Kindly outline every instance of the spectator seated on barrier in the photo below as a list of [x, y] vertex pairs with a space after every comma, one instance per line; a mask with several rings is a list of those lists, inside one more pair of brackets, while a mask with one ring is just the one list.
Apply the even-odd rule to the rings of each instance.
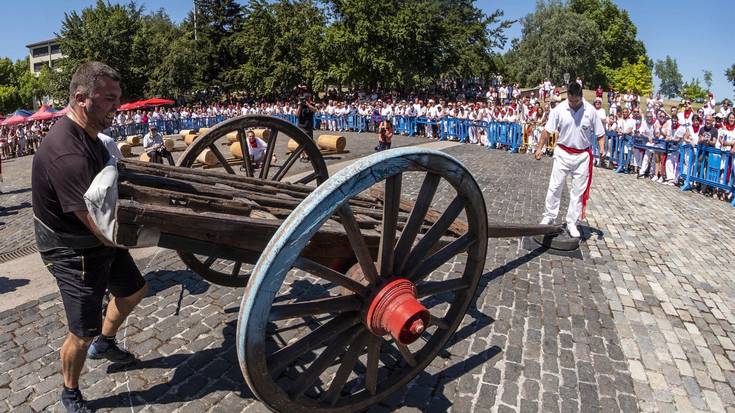
[[174, 165], [174, 161], [172, 155], [165, 147], [163, 137], [159, 132], [156, 124], [151, 123], [149, 126], [149, 132], [143, 137], [143, 147], [149, 158], [149, 162], [162, 164], [164, 156], [167, 159], [170, 165]]

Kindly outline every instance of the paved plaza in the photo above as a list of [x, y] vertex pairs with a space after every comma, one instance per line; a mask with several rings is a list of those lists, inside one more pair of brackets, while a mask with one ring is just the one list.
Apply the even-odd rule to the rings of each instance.
[[[496, 412], [735, 411], [735, 286], [735, 210], [729, 204], [630, 176], [596, 168], [581, 251], [570, 254], [554, 254], [537, 247], [528, 239], [491, 239], [477, 297], [447, 349], [408, 386], [369, 411]], [[211, 285], [186, 269], [174, 251], [150, 248], [135, 253], [138, 265], [152, 289], [121, 330], [117, 337], [142, 360], [124, 370], [103, 362], [88, 362], [81, 380], [85, 397], [100, 411], [224, 412], [268, 410], [248, 391], [239, 368], [235, 346], [235, 331], [242, 290]], [[58, 350], [66, 333], [64, 311], [50, 275], [41, 266], [37, 253], [20, 257], [34, 243], [31, 225], [30, 156], [2, 163], [6, 179], [0, 197], [0, 295], [16, 300], [0, 314], [0, 411], [61, 411], [58, 400], [61, 383]], [[475, 145], [446, 145], [442, 149], [465, 163], [483, 189], [490, 222], [538, 223], [552, 164], [550, 157], [535, 162], [530, 155], [483, 149]], [[376, 140], [373, 134], [347, 134], [349, 154], [330, 157], [328, 163], [336, 165], [371, 152]], [[396, 146], [430, 143], [422, 138], [395, 137]]]

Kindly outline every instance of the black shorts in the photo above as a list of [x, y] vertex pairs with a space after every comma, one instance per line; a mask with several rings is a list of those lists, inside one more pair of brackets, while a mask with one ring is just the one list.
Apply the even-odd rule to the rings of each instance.
[[123, 249], [101, 246], [93, 248], [80, 250], [60, 248], [40, 253], [45, 265], [57, 281], [66, 313], [69, 331], [80, 337], [93, 337], [101, 334], [103, 297], [107, 289], [113, 296], [123, 298], [131, 295], [138, 291], [145, 285], [145, 281], [128, 251]]

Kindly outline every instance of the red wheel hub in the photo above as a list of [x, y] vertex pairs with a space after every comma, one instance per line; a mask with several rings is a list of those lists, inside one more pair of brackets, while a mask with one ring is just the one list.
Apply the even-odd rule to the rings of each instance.
[[419, 337], [428, 326], [430, 315], [429, 311], [418, 301], [415, 285], [407, 279], [399, 278], [384, 285], [373, 297], [366, 314], [365, 323], [372, 333], [379, 336], [389, 334], [398, 342], [405, 345], [412, 343]]

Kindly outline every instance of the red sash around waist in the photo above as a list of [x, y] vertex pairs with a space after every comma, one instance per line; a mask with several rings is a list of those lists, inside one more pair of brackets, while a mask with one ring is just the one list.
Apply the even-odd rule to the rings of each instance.
[[582, 207], [581, 215], [581, 219], [584, 219], [586, 216], [586, 207], [589, 197], [591, 187], [593, 167], [593, 155], [591, 147], [584, 149], [580, 149], [568, 147], [564, 145], [557, 143], [557, 146], [566, 152], [572, 154], [579, 154], [587, 152], [589, 156], [588, 169], [588, 178], [586, 188], [581, 197]]

